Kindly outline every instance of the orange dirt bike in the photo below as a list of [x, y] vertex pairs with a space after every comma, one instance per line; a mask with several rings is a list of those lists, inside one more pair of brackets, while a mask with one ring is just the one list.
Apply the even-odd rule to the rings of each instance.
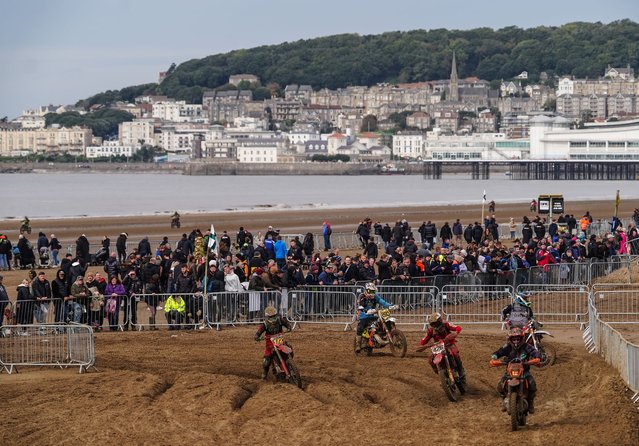
[[515, 358], [509, 362], [505, 362], [495, 359], [490, 361], [490, 367], [507, 366], [507, 379], [504, 384], [507, 389], [506, 396], [503, 403], [511, 419], [511, 430], [516, 431], [521, 426], [526, 425], [526, 420], [528, 413], [528, 384], [524, 368], [524, 364], [537, 364], [536, 360], [524, 362], [519, 358]]
[[273, 344], [272, 365], [273, 374], [278, 382], [288, 382], [295, 385], [301, 389], [303, 386], [300, 374], [296, 366], [293, 361], [294, 352], [292, 347], [284, 338], [282, 334], [270, 335], [270, 340]]
[[[396, 328], [396, 319], [392, 317], [389, 309], [375, 310], [377, 317], [362, 334], [361, 344], [360, 346], [361, 350], [366, 351], [367, 355], [371, 355], [373, 349], [383, 348], [388, 344], [394, 356], [403, 358], [406, 354], [407, 346], [406, 338], [402, 331]], [[355, 337], [354, 344], [355, 353], [358, 354], [357, 349], [357, 337]], [[372, 347], [370, 346], [371, 336], [371, 329], [376, 330], [372, 336]]]
[[539, 369], [543, 369], [553, 365], [556, 359], [556, 350], [554, 346], [542, 342], [543, 336], [546, 335], [552, 337], [554, 336], [547, 331], [535, 329], [535, 325], [534, 321], [530, 321], [526, 328], [526, 342], [537, 349], [541, 357], [541, 361], [538, 365]]
[[447, 345], [444, 341], [440, 341], [433, 344], [422, 346], [417, 349], [417, 351], [422, 351], [430, 347], [433, 357], [433, 362], [437, 368], [442, 387], [446, 395], [451, 402], [456, 402], [459, 396], [465, 394], [465, 386], [466, 382], [465, 377], [461, 377], [457, 363], [454, 356], [451, 353]]

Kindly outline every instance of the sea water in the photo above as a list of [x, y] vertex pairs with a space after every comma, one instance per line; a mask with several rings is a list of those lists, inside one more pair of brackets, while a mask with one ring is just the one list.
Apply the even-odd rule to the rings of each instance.
[[25, 214], [32, 218], [52, 218], [90, 216], [147, 215], [181, 212], [252, 211], [258, 209], [295, 209], [408, 206], [413, 205], [445, 205], [480, 203], [485, 189], [487, 201], [494, 200], [497, 204], [509, 202], [527, 202], [541, 194], [562, 194], [567, 202], [589, 200], [615, 200], [616, 190], [620, 190], [622, 199], [639, 199], [639, 183], [635, 181], [519, 181], [500, 176], [489, 180], [471, 180], [461, 176], [449, 177], [439, 180], [426, 180], [419, 175], [363, 176], [191, 176], [151, 173], [36, 173], [32, 174], [0, 174], [0, 188], [3, 197], [0, 203], [0, 219], [22, 218]]

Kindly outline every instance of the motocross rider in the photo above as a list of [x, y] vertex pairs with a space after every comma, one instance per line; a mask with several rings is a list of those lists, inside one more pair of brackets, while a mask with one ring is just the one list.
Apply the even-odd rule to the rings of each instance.
[[[429, 327], [425, 337], [421, 339], [420, 344], [422, 346], [427, 344], [432, 339], [437, 342], [444, 341], [448, 350], [457, 362], [460, 381], [465, 382], [465, 370], [463, 366], [459, 350], [456, 345], [456, 338], [463, 328], [452, 324], [448, 322], [444, 322], [440, 313], [434, 312], [429, 317]], [[434, 356], [431, 355], [430, 364], [436, 374], [438, 373], [437, 367], [434, 363]]]
[[[387, 302], [377, 295], [377, 288], [375, 284], [371, 282], [366, 285], [365, 290], [358, 298], [358, 315], [359, 321], [356, 333], [356, 345], [355, 350], [358, 354], [361, 349], [362, 332], [376, 320], [376, 316], [375, 316], [378, 306], [391, 309], [396, 309], [397, 307]], [[375, 327], [371, 327], [369, 331], [370, 335], [369, 342], [369, 346], [373, 347], [373, 337], [375, 333]]]
[[284, 318], [278, 314], [276, 309], [272, 306], [268, 306], [264, 312], [265, 317], [264, 322], [260, 324], [254, 338], [256, 342], [259, 342], [262, 334], [265, 333], [265, 341], [266, 341], [262, 366], [263, 368], [261, 376], [263, 380], [267, 378], [269, 369], [272, 361], [273, 349], [274, 347], [270, 337], [283, 332], [283, 327], [286, 327], [290, 332], [292, 328], [287, 318]]
[[531, 304], [531, 302], [526, 300], [524, 294], [518, 293], [515, 298], [514, 302], [506, 306], [502, 311], [502, 320], [506, 321], [508, 328], [516, 327], [525, 328], [531, 320], [533, 321], [535, 330], [537, 329], [542, 325], [535, 321]]
[[[539, 353], [533, 346], [525, 342], [524, 338], [525, 336], [523, 329], [519, 327], [513, 327], [509, 333], [508, 342], [491, 355], [491, 359], [496, 360], [502, 357], [506, 357], [506, 361], [509, 362], [517, 358], [522, 359], [524, 366], [524, 376], [528, 382], [528, 412], [532, 414], [535, 412], [534, 405], [534, 400], [537, 389], [536, 383], [530, 371], [530, 365], [538, 364], [541, 360]], [[504, 401], [502, 405], [502, 411], [506, 410], [505, 402], [506, 394], [506, 383], [508, 377], [505, 372], [498, 385], [497, 389]]]

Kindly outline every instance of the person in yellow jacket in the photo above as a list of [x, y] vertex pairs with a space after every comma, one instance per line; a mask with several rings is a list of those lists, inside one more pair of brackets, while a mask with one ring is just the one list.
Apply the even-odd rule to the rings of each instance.
[[166, 320], [169, 325], [169, 330], [179, 330], [181, 324], [186, 312], [186, 305], [181, 295], [170, 295], [165, 303], [164, 307]]

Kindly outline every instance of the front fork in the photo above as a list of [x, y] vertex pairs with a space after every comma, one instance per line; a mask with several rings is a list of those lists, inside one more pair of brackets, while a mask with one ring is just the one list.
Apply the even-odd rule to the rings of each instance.
[[276, 357], [277, 355], [277, 360], [276, 362], [274, 357], [273, 360], [273, 367], [275, 368], [276, 372], [277, 373], [281, 372], [285, 373], [286, 377], [288, 377], [290, 373], [289, 372], [286, 363], [283, 359], [281, 354], [278, 348], [274, 346], [274, 350]]

